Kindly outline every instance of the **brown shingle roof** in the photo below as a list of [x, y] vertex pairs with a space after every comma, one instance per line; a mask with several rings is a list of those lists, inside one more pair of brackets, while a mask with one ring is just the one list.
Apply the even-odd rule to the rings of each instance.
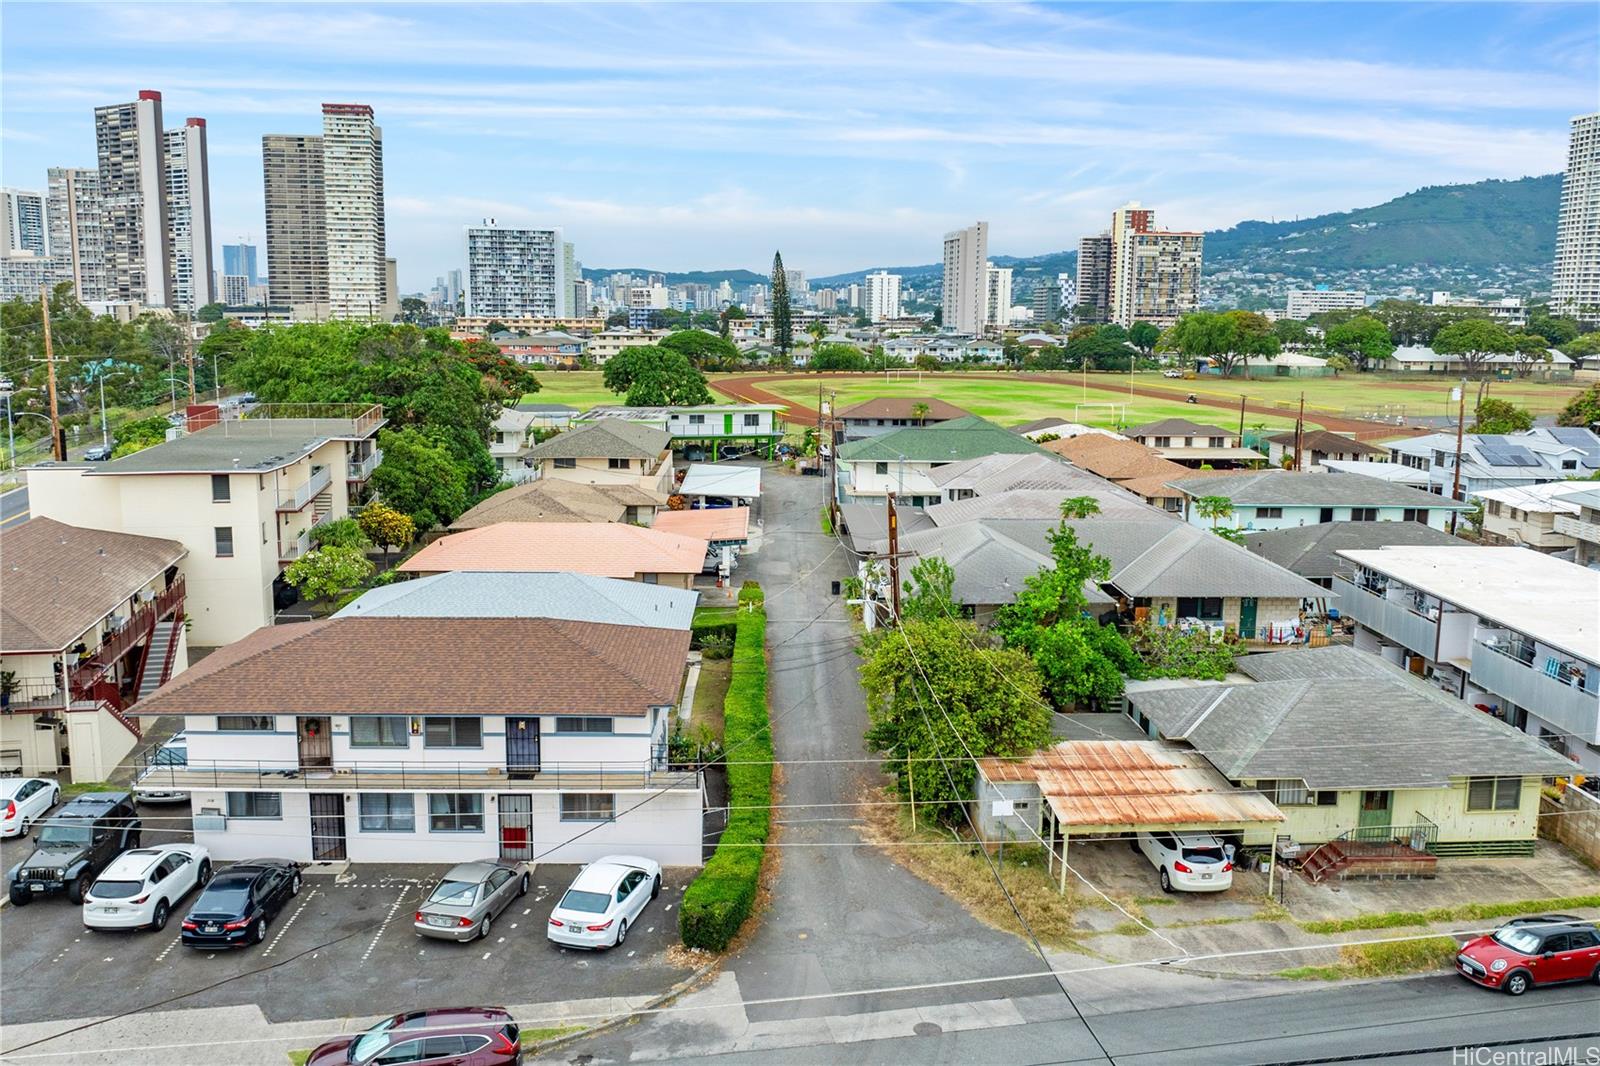
[[186, 555], [188, 549], [176, 541], [74, 526], [38, 516], [5, 532], [0, 541], [0, 651], [61, 651], [102, 618], [116, 610], [138, 590]]
[[618, 418], [609, 418], [562, 432], [531, 449], [527, 454], [537, 460], [560, 458], [627, 458], [654, 459], [670, 447], [671, 434], [664, 430]]
[[1213, 424], [1196, 423], [1188, 419], [1175, 417], [1155, 421], [1127, 429], [1123, 431], [1129, 437], [1151, 436], [1216, 436], [1237, 437], [1235, 433]]
[[[539, 618], [451, 618], [353, 617], [263, 628], [208, 657], [132, 708], [138, 715], [231, 713], [252, 714], [549, 714], [643, 716], [651, 706], [673, 705], [678, 698], [690, 640], [689, 631]], [[506, 656], [517, 650], [537, 649], [536, 656]]]
[[929, 397], [880, 397], [864, 401], [837, 411], [834, 417], [849, 419], [910, 419], [916, 417], [912, 409], [920, 404], [927, 407], [926, 420], [931, 421], [943, 421], [967, 416], [971, 413], [944, 401]]
[[1155, 450], [1132, 440], [1121, 440], [1101, 434], [1085, 434], [1072, 438], [1045, 442], [1041, 447], [1066, 458], [1078, 467], [1113, 481], [1162, 475], [1176, 477], [1192, 473], [1189, 469], [1164, 458]]
[[627, 506], [663, 506], [666, 498], [653, 496], [633, 486], [621, 485], [614, 486], [594, 485], [558, 479], [540, 479], [497, 493], [462, 514], [450, 527], [453, 531], [477, 528], [501, 522], [614, 522], [622, 520]]
[[[1388, 456], [1388, 449], [1371, 445], [1348, 436], [1324, 430], [1304, 430], [1301, 436], [1302, 446], [1305, 452], [1318, 451], [1326, 453], [1347, 453]], [[1295, 435], [1290, 431], [1267, 437], [1268, 441], [1281, 444], [1292, 449]]]
[[399, 570], [415, 573], [434, 573], [461, 570], [530, 572], [566, 571], [627, 579], [650, 573], [700, 573], [708, 546], [706, 540], [617, 523], [503, 522], [444, 536], [399, 565]]

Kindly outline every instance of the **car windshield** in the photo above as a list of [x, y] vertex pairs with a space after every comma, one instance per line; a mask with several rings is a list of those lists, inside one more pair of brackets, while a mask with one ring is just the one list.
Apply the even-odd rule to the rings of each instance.
[[115, 899], [128, 898], [137, 894], [143, 887], [143, 882], [139, 881], [109, 880], [101, 880], [95, 882], [91, 890], [93, 896], [103, 899]]
[[388, 1021], [362, 1035], [354, 1043], [351, 1050], [351, 1061], [360, 1063], [365, 1061], [388, 1045], [389, 1037], [387, 1033]]
[[1224, 853], [1221, 847], [1215, 846], [1183, 846], [1182, 853], [1184, 858], [1192, 861], [1203, 862], [1220, 863], [1224, 861]]
[[54, 824], [43, 827], [38, 835], [38, 843], [46, 845], [88, 846], [92, 839], [92, 828], [87, 825], [73, 825]]
[[1525, 955], [1532, 955], [1536, 953], [1540, 943], [1540, 938], [1534, 933], [1526, 929], [1517, 927], [1506, 927], [1493, 932], [1493, 939], [1505, 947]]
[[587, 913], [604, 914], [609, 906], [610, 898], [609, 894], [575, 890], [568, 890], [559, 904], [561, 909]]
[[479, 885], [474, 882], [444, 880], [435, 889], [427, 902], [448, 905], [463, 906], [473, 904]]

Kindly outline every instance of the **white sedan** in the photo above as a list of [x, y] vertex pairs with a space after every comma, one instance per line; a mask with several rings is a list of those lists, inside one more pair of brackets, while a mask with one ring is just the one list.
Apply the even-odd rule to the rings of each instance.
[[630, 923], [635, 923], [646, 905], [660, 893], [662, 880], [660, 863], [637, 856], [616, 855], [604, 857], [585, 866], [553, 910], [548, 921], [547, 936], [550, 941], [566, 946], [597, 949], [622, 945], [626, 938]]
[[15, 778], [0, 780], [0, 839], [26, 835], [32, 826], [38, 823], [60, 799], [60, 788], [56, 782], [38, 778]]
[[159, 931], [165, 927], [173, 909], [183, 897], [210, 880], [212, 867], [207, 848], [196, 844], [175, 843], [129, 850], [116, 857], [97, 878], [84, 897], [82, 918], [86, 928], [107, 930], [148, 928]]
[[1159, 871], [1159, 881], [1163, 891], [1209, 892], [1226, 890], [1231, 887], [1233, 865], [1228, 850], [1220, 839], [1207, 832], [1181, 834], [1162, 831], [1137, 833], [1136, 847]]

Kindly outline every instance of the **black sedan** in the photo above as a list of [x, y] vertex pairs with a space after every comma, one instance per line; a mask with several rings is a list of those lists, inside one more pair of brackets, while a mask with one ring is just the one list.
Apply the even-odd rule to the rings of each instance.
[[301, 888], [300, 866], [289, 859], [256, 859], [244, 861], [216, 871], [182, 924], [181, 939], [186, 946], [209, 949], [240, 947], [266, 940], [269, 923]]

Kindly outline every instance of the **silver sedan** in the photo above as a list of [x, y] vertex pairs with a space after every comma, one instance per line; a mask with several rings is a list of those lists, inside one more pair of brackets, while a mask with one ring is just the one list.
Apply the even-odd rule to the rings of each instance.
[[530, 875], [524, 863], [502, 859], [487, 859], [457, 865], [447, 872], [414, 915], [414, 929], [421, 936], [466, 942], [489, 935], [492, 920], [515, 899], [526, 894], [530, 885]]

